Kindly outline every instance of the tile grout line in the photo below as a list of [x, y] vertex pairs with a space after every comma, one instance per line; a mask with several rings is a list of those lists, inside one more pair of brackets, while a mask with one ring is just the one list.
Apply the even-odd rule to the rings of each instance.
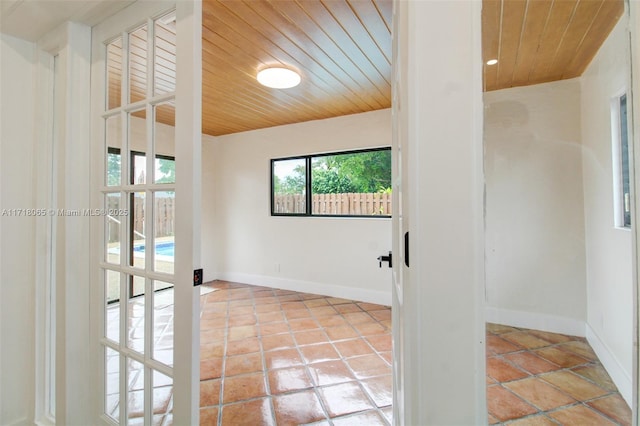
[[225, 320], [224, 339], [222, 351], [222, 359], [220, 376], [219, 400], [217, 422], [218, 426], [222, 425], [223, 408], [224, 396], [225, 384], [226, 354], [228, 345], [228, 341], [230, 324], [230, 299], [227, 298], [226, 305]]
[[[547, 417], [549, 413], [565, 410], [571, 407], [582, 406], [589, 411], [601, 416], [617, 425], [619, 424], [616, 420], [598, 409], [587, 403], [616, 395], [620, 392], [610, 390], [588, 377], [577, 373], [574, 369], [585, 367], [601, 367], [597, 357], [586, 356], [567, 347], [570, 344], [576, 342], [588, 345], [584, 340], [575, 336], [567, 336], [570, 340], [552, 343], [543, 337], [530, 332], [526, 329], [521, 329], [517, 332], [523, 332], [549, 344], [544, 346], [519, 349], [515, 351], [498, 353], [492, 351], [493, 355], [487, 353], [487, 359], [495, 358], [500, 360], [528, 376], [506, 381], [500, 381], [487, 374], [491, 378], [498, 382], [487, 386], [499, 385], [533, 407], [539, 410], [539, 407], [503, 384], [534, 378], [542, 381], [564, 395], [573, 399], [574, 403], [562, 405], [545, 411], [544, 410], [516, 419], [506, 420], [509, 422], [539, 415]], [[545, 380], [543, 376], [559, 372], [565, 372], [594, 386], [604, 393], [588, 399], [580, 399], [570, 394], [552, 383]], [[507, 358], [506, 355], [528, 353], [539, 358], [559, 368], [535, 374], [530, 373], [526, 368]], [[535, 351], [555, 346], [563, 352], [585, 360], [584, 363], [563, 367], [540, 355]], [[487, 330], [487, 335], [492, 335], [513, 345], [522, 346], [522, 344], [500, 337], [503, 335], [516, 333], [512, 331], [497, 334]]]
[[[293, 330], [290, 325], [290, 321], [285, 312], [285, 319], [290, 330], [291, 337], [294, 343], [296, 349], [303, 363], [304, 368], [307, 375], [311, 380], [311, 383], [314, 384], [313, 391], [323, 411], [326, 420], [332, 425], [331, 416], [325, 403], [319, 392], [319, 388], [320, 386], [319, 381], [316, 383], [309, 367], [309, 363], [303, 353], [299, 346], [294, 334]], [[319, 327], [321, 324], [314, 318]]]
[[[259, 316], [256, 307], [256, 301], [255, 295], [252, 290], [252, 298], [253, 302], [254, 314], [256, 321], [256, 325], [258, 329], [258, 344], [261, 357], [263, 375], [263, 379], [265, 383], [265, 391], [266, 395], [263, 397], [267, 398], [271, 411], [271, 418], [276, 426], [277, 424], [277, 420], [275, 407], [275, 403], [273, 399], [273, 395], [270, 388], [269, 371], [266, 360], [264, 348], [262, 340], [262, 329], [261, 324], [259, 321]], [[273, 296], [273, 291], [271, 291], [271, 292]]]
[[[327, 335], [329, 343], [336, 352], [336, 353], [340, 355], [340, 360], [345, 364], [347, 368], [352, 374], [354, 379], [343, 383], [351, 383], [355, 382], [370, 402], [373, 409], [363, 410], [352, 413], [348, 413], [339, 417], [344, 417], [353, 415], [358, 413], [375, 410], [385, 422], [388, 424], [386, 417], [366, 390], [361, 383], [363, 379], [359, 379], [357, 375], [351, 366], [335, 345], [335, 341], [333, 340]], [[361, 334], [359, 330], [355, 329], [351, 323], [338, 312], [348, 324], [372, 350], [379, 357], [387, 364], [385, 360], [381, 358], [377, 351]], [[356, 340], [354, 339], [341, 339], [340, 341]], [[376, 321], [374, 317], [368, 316], [373, 319], [371, 320]], [[381, 376], [373, 376], [376, 377], [383, 377]], [[356, 358], [356, 356], [350, 358]], [[360, 309], [363, 309], [359, 306]]]
[[[339, 355], [339, 359], [346, 367], [353, 377], [345, 383], [357, 382], [358, 389], [363, 392], [369, 403], [369, 408], [351, 413], [347, 413], [336, 417], [343, 418], [354, 417], [365, 412], [376, 412], [385, 424], [388, 424], [388, 419], [381, 409], [387, 407], [378, 408], [371, 396], [364, 388], [362, 382], [357, 377], [347, 360], [336, 347], [335, 343], [352, 340], [361, 339], [369, 350], [369, 354], [374, 354], [383, 361], [383, 365], [388, 366], [388, 362], [383, 358], [381, 354], [351, 322], [345, 318], [343, 312], [335, 312], [353, 332], [356, 336], [334, 340], [327, 333], [327, 327], [320, 323], [319, 318], [308, 305], [304, 304], [307, 316], [301, 317], [294, 316], [290, 319], [286, 314], [287, 310], [283, 308], [282, 304], [297, 301], [304, 303], [308, 300], [322, 299], [326, 302], [329, 296], [311, 295], [315, 297], [305, 298], [295, 292], [280, 293], [276, 295], [274, 289], [265, 288], [271, 291], [271, 297], [277, 297], [279, 309], [287, 326], [287, 332], [277, 333], [273, 335], [287, 335], [291, 339], [294, 349], [302, 361], [305, 375], [312, 385], [313, 391], [323, 411], [326, 423], [333, 424], [333, 420], [318, 390], [334, 385], [314, 386], [315, 381], [308, 368], [312, 365], [302, 353], [302, 347], [326, 343]], [[223, 363], [221, 377], [221, 387], [219, 400], [218, 423], [221, 424], [222, 412], [224, 407], [231, 404], [244, 403], [265, 398], [269, 399], [272, 412], [271, 420], [274, 420], [276, 411], [273, 404], [274, 396], [270, 387], [269, 374], [272, 370], [268, 368], [262, 332], [262, 323], [259, 319], [255, 294], [252, 286], [241, 286], [236, 288], [249, 288], [252, 296], [251, 306], [257, 332], [256, 334], [262, 367], [266, 394], [240, 401], [233, 401], [228, 404], [224, 404], [224, 384], [225, 380], [230, 332], [230, 314], [234, 295], [227, 294], [226, 303], [227, 311], [225, 322]], [[308, 344], [301, 344], [296, 336], [309, 330], [320, 331], [322, 336], [322, 341], [315, 342], [311, 339]], [[301, 319], [312, 318], [317, 328], [294, 330], [291, 325], [291, 320]], [[359, 305], [357, 301], [346, 301], [345, 304], [354, 304], [358, 309], [357, 313], [364, 313], [368, 316], [367, 323], [377, 324], [385, 330], [389, 328]], [[302, 390], [294, 389], [281, 394], [294, 394]], [[206, 302], [201, 307], [200, 315], [202, 319]], [[325, 305], [315, 305], [318, 306], [331, 306], [336, 308], [327, 301]], [[234, 376], [248, 375], [253, 373], [248, 372]], [[226, 287], [229, 292], [237, 287]], [[382, 336], [389, 332], [386, 331], [378, 335]], [[289, 298], [294, 295], [297, 298]], [[286, 299], [280, 301], [281, 297]], [[311, 388], [304, 388], [305, 391]]]

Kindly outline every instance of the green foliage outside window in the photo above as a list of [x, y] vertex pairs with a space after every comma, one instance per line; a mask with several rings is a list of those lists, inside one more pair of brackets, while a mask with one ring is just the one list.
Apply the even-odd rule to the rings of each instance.
[[161, 173], [157, 173], [162, 176], [156, 179], [156, 183], [175, 183], [175, 160], [166, 158], [156, 157], [156, 169]]
[[305, 185], [306, 182], [304, 166], [302, 165], [294, 168], [292, 172], [281, 179], [278, 175], [273, 175], [274, 192], [277, 194], [300, 194], [304, 193]]
[[334, 193], [371, 193], [388, 191], [391, 187], [391, 150], [379, 150], [356, 153], [321, 156], [312, 158], [312, 192], [321, 194]]
[[121, 158], [119, 153], [108, 152], [107, 157], [107, 186], [116, 186], [120, 185], [121, 173]]
[[387, 148], [377, 149], [272, 160], [272, 215], [319, 215], [364, 216], [378, 215], [387, 217], [391, 215], [391, 150]]

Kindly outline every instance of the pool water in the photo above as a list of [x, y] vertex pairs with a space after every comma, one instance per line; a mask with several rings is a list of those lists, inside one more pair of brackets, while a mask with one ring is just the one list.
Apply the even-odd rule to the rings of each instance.
[[[155, 250], [156, 255], [168, 256], [169, 257], [174, 257], [175, 247], [175, 242], [164, 242], [160, 243], [157, 243], [155, 247], [156, 247], [156, 252]], [[134, 248], [134, 252], [145, 253], [145, 245], [140, 245], [135, 247]]]

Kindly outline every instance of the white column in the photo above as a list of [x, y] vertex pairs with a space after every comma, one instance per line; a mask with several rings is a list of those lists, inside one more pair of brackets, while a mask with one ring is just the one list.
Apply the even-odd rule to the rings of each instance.
[[410, 236], [410, 264], [403, 282], [404, 308], [401, 314], [405, 329], [403, 335], [405, 395], [405, 416], [397, 424], [443, 425], [486, 424], [484, 317], [483, 133], [481, 38], [481, 1], [432, 1], [399, 1], [397, 6], [406, 10], [406, 41], [401, 59], [406, 78], [400, 97], [407, 120], [402, 125], [404, 166], [407, 170], [407, 182], [403, 185], [404, 213]]
[[200, 267], [201, 163], [201, 103], [202, 79], [201, 66], [202, 3], [198, 0], [177, 2], [177, 33], [176, 142], [176, 225], [175, 312], [180, 314], [175, 316], [174, 354], [175, 358], [174, 375], [174, 424], [183, 425], [198, 424], [199, 410], [199, 288], [193, 286], [193, 270]]
[[33, 423], [34, 391], [34, 329], [35, 307], [34, 242], [36, 217], [20, 216], [9, 209], [35, 209], [34, 199], [36, 180], [34, 176], [34, 128], [37, 94], [34, 89], [36, 49], [34, 44], [5, 34], [0, 34], [0, 213], [0, 251], [0, 424], [24, 424]]
[[[56, 422], [60, 424], [91, 424], [91, 398], [87, 388], [87, 378], [91, 375], [89, 346], [90, 332], [90, 243], [89, 232], [90, 218], [77, 216], [57, 216], [55, 220], [56, 244], [54, 248], [56, 329], [55, 343], [56, 359], [56, 381], [55, 385], [56, 401]], [[53, 191], [58, 208], [83, 210], [90, 206], [90, 76], [91, 28], [81, 24], [69, 22], [60, 27], [56, 42], [51, 53], [59, 55], [57, 75], [55, 83], [56, 99], [54, 118], [54, 155], [56, 160], [52, 173], [55, 184]]]

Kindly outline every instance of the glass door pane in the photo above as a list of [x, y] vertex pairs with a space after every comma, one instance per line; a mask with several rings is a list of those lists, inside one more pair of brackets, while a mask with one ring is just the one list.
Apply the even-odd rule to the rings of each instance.
[[173, 379], [157, 371], [153, 371], [153, 392], [152, 396], [153, 424], [156, 425], [168, 426], [173, 424], [173, 405], [172, 401], [173, 397]]
[[105, 383], [105, 396], [105, 414], [113, 420], [118, 422], [120, 415], [120, 356], [117, 351], [107, 347], [105, 350], [105, 374], [106, 378]]
[[117, 108], [121, 106], [121, 92], [122, 70], [122, 37], [119, 37], [107, 45], [107, 73], [107, 94], [106, 98], [107, 102], [107, 109]]
[[145, 409], [145, 368], [143, 364], [130, 358], [127, 363], [128, 388], [127, 389], [127, 425], [144, 425]]
[[118, 114], [107, 118], [105, 123], [106, 133], [105, 137], [106, 145], [107, 164], [106, 167], [106, 186], [119, 186], [121, 182], [121, 170], [122, 130], [121, 116]]
[[146, 254], [145, 252], [146, 236], [145, 192], [130, 193], [130, 205], [131, 219], [128, 224], [129, 226], [129, 238], [130, 242], [129, 249], [130, 256], [129, 261], [129, 265], [138, 268], [144, 269]]
[[147, 51], [148, 41], [147, 24], [129, 34], [129, 49], [128, 53], [129, 73], [129, 102], [132, 103], [145, 99], [147, 94], [147, 72], [148, 66], [147, 62], [148, 56]]
[[175, 92], [175, 69], [174, 65], [176, 62], [176, 13], [173, 11], [161, 17], [155, 21], [154, 79], [154, 93], [157, 95]]
[[154, 193], [154, 236], [155, 240], [154, 253], [154, 270], [164, 273], [173, 274], [174, 270], [175, 248], [175, 230], [174, 226], [175, 216], [175, 191], [158, 191]]
[[115, 193], [105, 193], [105, 206], [107, 210], [107, 214], [105, 217], [105, 258], [106, 262], [111, 263], [115, 265], [119, 265], [121, 261], [121, 254], [122, 250], [121, 243], [121, 229], [122, 219], [126, 220], [126, 212], [122, 209], [120, 192]]
[[153, 344], [152, 355], [154, 359], [168, 366], [173, 366], [173, 351], [174, 343], [173, 339], [174, 325], [174, 292], [172, 283], [160, 281], [154, 281], [153, 304], [154, 309], [153, 322]]

